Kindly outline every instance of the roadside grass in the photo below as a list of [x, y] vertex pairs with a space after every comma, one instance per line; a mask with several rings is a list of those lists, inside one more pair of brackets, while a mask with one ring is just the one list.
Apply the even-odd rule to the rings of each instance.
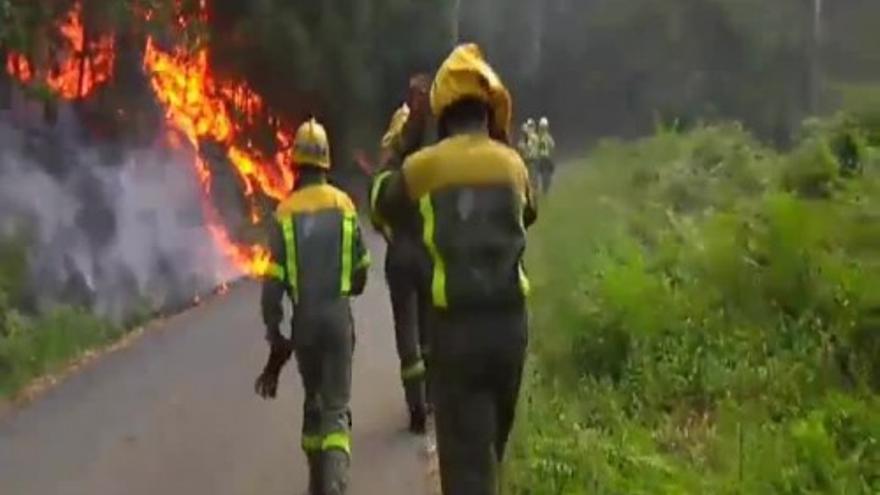
[[96, 317], [81, 309], [69, 307], [59, 307], [37, 317], [27, 317], [15, 311], [5, 314], [3, 331], [0, 335], [0, 397], [11, 398], [35, 378], [56, 372], [89, 350], [111, 342], [121, 337], [124, 333], [119, 328]]
[[61, 306], [40, 315], [28, 316], [17, 309], [17, 303], [25, 280], [26, 260], [24, 244], [15, 240], [0, 241], [0, 398], [14, 398], [18, 392], [35, 378], [58, 371], [88, 350], [116, 340], [124, 334], [121, 329], [81, 309]]
[[880, 157], [873, 148], [878, 130], [858, 119], [843, 116], [806, 125], [799, 145], [786, 154], [765, 148], [735, 124], [694, 129], [685, 135], [666, 131], [635, 143], [604, 142], [582, 163], [571, 167], [546, 202], [530, 239], [528, 269], [533, 282], [531, 355], [504, 479], [513, 494], [880, 494], [880, 267]]

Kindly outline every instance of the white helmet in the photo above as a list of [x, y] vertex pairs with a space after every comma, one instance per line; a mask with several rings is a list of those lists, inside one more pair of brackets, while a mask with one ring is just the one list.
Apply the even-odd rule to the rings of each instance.
[[545, 117], [541, 117], [539, 123], [539, 127], [542, 129], [548, 129], [549, 127], [549, 120]]
[[535, 122], [533, 118], [528, 118], [525, 123], [524, 126], [525, 128], [530, 129], [534, 129], [535, 127]]

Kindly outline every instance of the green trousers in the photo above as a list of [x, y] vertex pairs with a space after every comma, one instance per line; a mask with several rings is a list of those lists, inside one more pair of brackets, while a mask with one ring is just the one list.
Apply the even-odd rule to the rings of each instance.
[[527, 311], [521, 307], [459, 311], [434, 311], [431, 316], [432, 356], [432, 380], [442, 491], [443, 495], [493, 495], [497, 493], [498, 471], [513, 423], [527, 347]]
[[308, 457], [310, 466], [310, 491], [312, 495], [340, 495], [346, 493], [351, 450], [350, 443], [351, 414], [350, 408], [352, 361], [355, 341], [353, 323], [349, 302], [345, 299], [330, 303], [312, 304], [299, 304], [294, 308], [293, 335], [295, 354], [305, 393], [303, 409], [302, 446]]
[[550, 158], [546, 157], [538, 160], [537, 172], [538, 172], [540, 179], [541, 194], [544, 195], [548, 194], [552, 184], [553, 177], [555, 170], [555, 164]]
[[389, 244], [385, 264], [385, 273], [391, 300], [397, 351], [400, 362], [401, 376], [408, 408], [412, 411], [416, 409], [425, 409], [426, 400], [427, 352], [428, 348], [427, 333], [427, 299], [420, 289], [418, 265], [419, 248], [415, 244], [409, 245], [404, 241], [397, 241]]

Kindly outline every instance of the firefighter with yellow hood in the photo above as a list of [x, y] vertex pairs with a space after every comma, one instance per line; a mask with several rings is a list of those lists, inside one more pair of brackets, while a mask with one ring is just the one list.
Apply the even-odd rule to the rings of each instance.
[[[427, 370], [429, 349], [427, 339], [427, 295], [419, 285], [419, 270], [422, 254], [419, 237], [411, 235], [412, 229], [399, 229], [385, 220], [375, 207], [375, 196], [371, 196], [372, 223], [383, 235], [387, 243], [385, 263], [385, 275], [390, 295], [397, 351], [400, 362], [400, 373], [410, 417], [409, 429], [412, 433], [421, 434], [425, 433], [428, 409], [427, 402]], [[428, 92], [431, 82], [430, 77], [424, 74], [417, 74], [410, 79], [407, 100], [395, 113], [387, 131], [382, 140], [381, 174], [387, 174], [399, 169], [406, 158], [435, 139], [435, 130], [429, 107]]]
[[[313, 495], [337, 495], [345, 493], [351, 452], [350, 439], [351, 416], [349, 407], [353, 350], [355, 340], [350, 298], [363, 292], [370, 260], [361, 236], [354, 204], [347, 194], [327, 183], [327, 173], [330, 168], [330, 151], [326, 130], [312, 118], [297, 130], [294, 145], [294, 160], [297, 165], [298, 178], [294, 191], [278, 206], [269, 237], [271, 259], [263, 284], [261, 306], [270, 352], [269, 362], [255, 384], [257, 393], [265, 398], [275, 398], [280, 370], [294, 352], [305, 392], [301, 445], [309, 464], [309, 493]], [[286, 293], [293, 305], [291, 338], [284, 338], [280, 329], [284, 313], [281, 301]]]
[[[431, 373], [442, 490], [445, 495], [497, 494], [497, 473], [513, 422], [527, 344], [526, 295], [529, 287], [523, 268], [526, 229], [536, 218], [535, 204], [525, 163], [516, 150], [508, 145], [512, 104], [510, 95], [477, 46], [468, 44], [457, 47], [440, 67], [430, 92], [431, 109], [437, 120], [439, 142], [408, 157], [401, 170], [375, 177], [372, 190], [378, 212], [399, 228], [413, 228], [426, 254], [422, 283], [431, 297]], [[406, 223], [410, 215], [418, 219], [414, 228]]]

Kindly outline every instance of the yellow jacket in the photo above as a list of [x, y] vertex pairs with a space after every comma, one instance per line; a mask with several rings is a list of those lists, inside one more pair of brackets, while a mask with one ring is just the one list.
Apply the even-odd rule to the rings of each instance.
[[[389, 171], [377, 177], [372, 189], [376, 210], [397, 228], [415, 230], [411, 236], [421, 240], [426, 254], [433, 306], [441, 309], [522, 304], [529, 285], [522, 268], [522, 257], [525, 246], [525, 230], [536, 218], [536, 210], [525, 164], [517, 151], [483, 134], [465, 134], [451, 137], [411, 155], [399, 171]], [[417, 218], [416, 225], [408, 223], [411, 217]]]

